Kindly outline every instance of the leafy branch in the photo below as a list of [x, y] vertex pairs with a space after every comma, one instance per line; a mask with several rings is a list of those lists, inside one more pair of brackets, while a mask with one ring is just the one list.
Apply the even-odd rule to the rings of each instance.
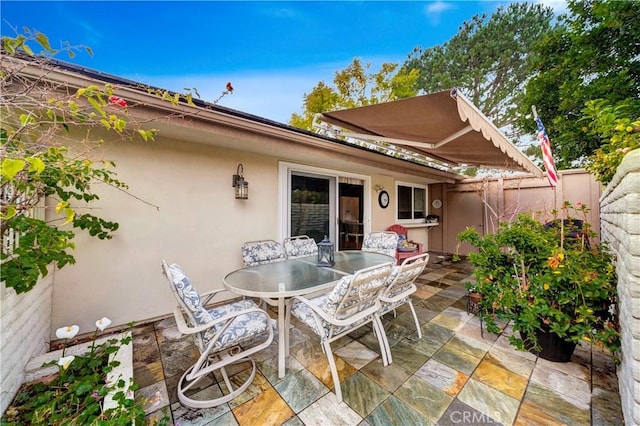
[[[105, 184], [144, 202], [129, 192], [127, 184], [117, 178], [114, 161], [101, 158], [100, 151], [106, 134], [112, 141], [147, 142], [154, 140], [157, 130], [149, 126], [150, 122], [159, 119], [137, 119], [129, 113], [134, 109], [145, 105], [122, 98], [121, 89], [111, 84], [74, 87], [55, 78], [58, 68], [52, 57], [65, 51], [71, 59], [79, 49], [92, 54], [89, 48], [72, 46], [65, 42], [60, 49], [54, 49], [45, 34], [26, 28], [14, 37], [1, 37], [0, 112], [2, 119], [0, 126], [0, 229], [1, 233], [0, 272], [5, 285], [20, 294], [34, 288], [40, 278], [46, 276], [50, 265], [61, 268], [76, 261], [72, 254], [74, 230], [82, 230], [99, 239], [111, 239], [119, 224], [93, 214], [89, 206], [100, 199], [93, 187], [98, 183]], [[189, 89], [186, 94], [177, 94], [157, 89], [146, 89], [150, 93], [174, 106], [180, 103], [195, 106], [193, 94], [200, 97], [196, 89]], [[229, 82], [226, 89], [218, 99], [234, 90]], [[169, 117], [182, 116], [186, 113], [173, 111], [168, 112]], [[136, 86], [130, 89], [144, 92], [141, 87]]]

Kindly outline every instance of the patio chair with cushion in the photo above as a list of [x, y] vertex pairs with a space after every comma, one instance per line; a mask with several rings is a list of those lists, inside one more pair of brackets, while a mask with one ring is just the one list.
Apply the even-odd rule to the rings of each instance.
[[284, 239], [283, 244], [284, 250], [287, 258], [294, 258], [315, 255], [318, 253], [318, 248], [315, 240], [306, 235], [297, 236], [289, 237]]
[[410, 240], [408, 240], [408, 232], [407, 228], [401, 225], [395, 224], [386, 229], [389, 231], [397, 233], [399, 236], [398, 246], [395, 255], [398, 266], [404, 259], [415, 256], [419, 254], [423, 253], [423, 244], [421, 243]]
[[381, 305], [379, 297], [386, 288], [393, 264], [390, 262], [359, 270], [354, 274], [343, 277], [329, 293], [310, 299], [300, 296], [293, 297], [289, 302], [290, 306], [287, 310], [286, 325], [285, 329], [288, 330], [292, 314], [311, 329], [320, 339], [323, 350], [327, 357], [331, 372], [336, 396], [339, 402], [343, 401], [339, 378], [331, 347], [332, 342], [368, 323], [372, 323], [374, 332], [378, 339], [383, 365], [390, 364], [387, 356], [390, 352], [385, 332], [379, 317]]
[[[178, 329], [181, 333], [193, 336], [200, 355], [194, 365], [187, 369], [178, 382], [177, 389], [178, 398], [183, 405], [194, 408], [208, 408], [223, 404], [238, 396], [250, 386], [255, 376], [256, 366], [250, 355], [268, 347], [273, 339], [275, 325], [266, 312], [261, 309], [251, 300], [236, 300], [208, 308], [206, 307], [217, 294], [230, 291], [223, 289], [216, 290], [200, 295], [180, 267], [176, 264], [168, 265], [164, 259], [162, 265], [163, 273], [169, 281], [172, 292], [178, 301], [178, 305], [174, 310], [174, 315]], [[219, 381], [220, 375], [224, 381], [228, 394], [212, 398], [197, 385], [207, 376]], [[247, 363], [251, 370], [249, 375], [239, 386], [231, 382], [228, 375], [227, 366]]]
[[[419, 339], [422, 335], [417, 315], [410, 296], [417, 290], [415, 283], [416, 278], [420, 276], [427, 265], [429, 258], [429, 253], [424, 253], [404, 259], [401, 265], [395, 266], [391, 274], [388, 286], [381, 296], [381, 316], [393, 310], [395, 317], [397, 308], [405, 304], [409, 305], [415, 324]], [[391, 361], [391, 353], [388, 356]]]
[[364, 235], [362, 247], [362, 251], [377, 252], [385, 254], [390, 256], [395, 257], [399, 239], [399, 235], [394, 232], [382, 231], [384, 232], [372, 232]]
[[252, 241], [244, 243], [241, 249], [242, 256], [245, 267], [252, 266], [284, 260], [287, 258], [282, 244], [273, 240], [261, 240], [259, 241]]

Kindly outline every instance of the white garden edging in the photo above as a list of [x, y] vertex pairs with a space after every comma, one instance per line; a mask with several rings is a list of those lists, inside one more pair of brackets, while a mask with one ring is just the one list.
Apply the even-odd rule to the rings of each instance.
[[[110, 357], [110, 362], [116, 360], [120, 362], [120, 365], [112, 370], [107, 376], [107, 383], [112, 384], [118, 380], [122, 379], [129, 385], [133, 377], [133, 345], [132, 340], [126, 345], [121, 345], [118, 351]], [[43, 364], [59, 359], [62, 355], [62, 349], [35, 356], [29, 361], [25, 367], [25, 374], [24, 383], [35, 381], [49, 375], [56, 374], [59, 370], [59, 365], [53, 365], [42, 368]], [[65, 349], [65, 355], [79, 355], [84, 353], [90, 351], [93, 341], [69, 347]], [[110, 339], [116, 338], [121, 339], [133, 336], [129, 331], [117, 337], [115, 335], [105, 336], [96, 339], [95, 345], [99, 345]], [[113, 399], [114, 392], [110, 392], [105, 398], [103, 404], [103, 410], [117, 407], [117, 403]], [[133, 399], [133, 394], [127, 394], [127, 398]]]

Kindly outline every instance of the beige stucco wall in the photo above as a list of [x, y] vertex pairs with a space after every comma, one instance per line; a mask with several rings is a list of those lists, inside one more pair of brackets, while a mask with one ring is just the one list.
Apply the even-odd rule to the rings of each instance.
[[[223, 279], [226, 274], [242, 266], [240, 248], [243, 242], [261, 239], [281, 240], [284, 236], [279, 215], [283, 209], [279, 200], [279, 163], [282, 158], [159, 137], [152, 143], [106, 143], [100, 156], [115, 161], [118, 178], [130, 185], [129, 191], [134, 197], [114, 188], [102, 185], [98, 189], [100, 201], [91, 206], [94, 212], [105, 219], [118, 222], [120, 227], [111, 240], [97, 240], [80, 231], [76, 235], [75, 265], [69, 265], [57, 272], [53, 293], [52, 333], [59, 326], [78, 323], [82, 332], [92, 332], [96, 319], [106, 316], [113, 320], [113, 325], [124, 325], [131, 321], [141, 321], [169, 314], [175, 303], [160, 269], [160, 259], [178, 263], [186, 270], [200, 292], [223, 287]], [[395, 223], [395, 176], [371, 173], [369, 190], [369, 230], [382, 230]], [[245, 178], [249, 183], [249, 200], [235, 200], [231, 181], [239, 162], [243, 164]], [[377, 202], [377, 193], [373, 188], [378, 184], [384, 186], [391, 195], [392, 202], [387, 209], [381, 209]], [[421, 242], [421, 233], [411, 229], [410, 236]], [[415, 178], [412, 183], [428, 184], [424, 179]], [[354, 172], [338, 166], [335, 171]], [[403, 183], [412, 180], [402, 176]]]
[[[114, 188], [100, 188], [100, 201], [94, 206], [101, 217], [119, 222], [120, 227], [112, 240], [98, 241], [79, 231], [76, 238], [77, 249], [73, 252], [78, 262], [57, 272], [53, 295], [53, 327], [74, 323], [80, 324], [82, 331], [91, 331], [94, 320], [106, 315], [118, 325], [171, 313], [174, 302], [160, 269], [160, 259], [181, 264], [190, 275], [201, 292], [222, 287], [223, 275], [241, 266], [238, 242], [259, 239], [278, 239], [277, 218], [277, 159], [264, 157], [178, 141], [160, 139], [151, 144], [107, 144], [104, 155], [117, 163], [118, 177], [130, 185], [129, 192], [144, 200], [144, 203]], [[246, 180], [251, 184], [249, 200], [235, 200], [231, 180], [239, 162], [243, 162]]]
[[[372, 181], [370, 197], [371, 201], [371, 210], [372, 222], [371, 231], [384, 231], [390, 226], [396, 223], [397, 210], [396, 199], [397, 201], [396, 188], [396, 182], [424, 185], [428, 187], [428, 183], [417, 178], [412, 180], [403, 179], [399, 180], [391, 176], [376, 174], [372, 176]], [[416, 224], [402, 224], [407, 227], [408, 239], [424, 244], [424, 247], [428, 247], [428, 237], [427, 228]], [[381, 188], [388, 192], [391, 200], [387, 208], [381, 208], [378, 203], [378, 195]]]

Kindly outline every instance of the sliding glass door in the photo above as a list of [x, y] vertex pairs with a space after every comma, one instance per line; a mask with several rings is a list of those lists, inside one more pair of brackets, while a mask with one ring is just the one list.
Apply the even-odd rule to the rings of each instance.
[[282, 209], [281, 210], [282, 238], [298, 235], [307, 235], [317, 242], [321, 241], [325, 235], [334, 243], [337, 250], [352, 249], [359, 249], [369, 215], [365, 187], [368, 181], [368, 177], [324, 169], [281, 162], [280, 167]]
[[289, 225], [290, 235], [307, 235], [319, 243], [325, 235], [330, 238], [335, 234], [335, 205], [333, 201], [335, 197], [335, 178], [296, 172], [292, 172], [290, 178], [290, 204]]

